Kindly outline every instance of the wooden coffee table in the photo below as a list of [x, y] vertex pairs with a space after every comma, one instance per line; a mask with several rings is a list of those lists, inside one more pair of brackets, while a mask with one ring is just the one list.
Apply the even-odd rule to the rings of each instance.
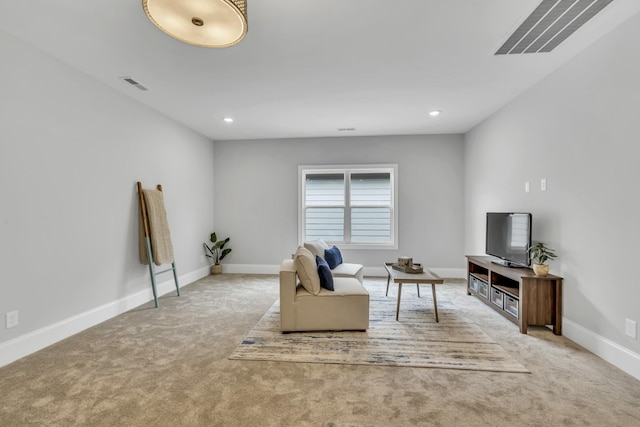
[[402, 287], [402, 283], [415, 283], [418, 290], [418, 298], [419, 296], [419, 284], [432, 284], [432, 290], [436, 322], [439, 322], [437, 307], [436, 291], [435, 284], [443, 284], [444, 280], [439, 277], [434, 273], [426, 269], [421, 273], [407, 273], [393, 268], [391, 263], [385, 263], [385, 268], [388, 273], [386, 296], [388, 295], [389, 286], [391, 278], [398, 286], [398, 293], [396, 317], [397, 322], [399, 315]]

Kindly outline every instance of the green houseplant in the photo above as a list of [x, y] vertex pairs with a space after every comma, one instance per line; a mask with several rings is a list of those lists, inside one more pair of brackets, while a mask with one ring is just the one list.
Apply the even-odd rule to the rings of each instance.
[[210, 236], [210, 240], [211, 244], [210, 246], [205, 243], [202, 244], [206, 250], [206, 256], [214, 261], [210, 271], [214, 274], [218, 274], [222, 272], [222, 268], [220, 262], [233, 250], [230, 248], [225, 248], [226, 245], [230, 240], [229, 236], [228, 238], [221, 240], [217, 240], [217, 236], [214, 231]]
[[556, 258], [557, 255], [555, 254], [554, 250], [548, 247], [542, 242], [538, 242], [528, 248], [529, 256], [530, 260], [532, 261], [532, 265], [534, 272], [537, 276], [546, 276], [549, 271], [549, 265], [545, 264], [546, 261], [550, 259]]

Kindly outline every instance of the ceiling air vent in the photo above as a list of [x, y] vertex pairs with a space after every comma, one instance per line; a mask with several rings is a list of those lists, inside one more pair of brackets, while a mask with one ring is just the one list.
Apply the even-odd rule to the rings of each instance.
[[500, 48], [495, 55], [550, 52], [609, 4], [614, 0], [543, 0], [537, 8], [533, 11]]
[[131, 78], [129, 77], [121, 77], [121, 79], [135, 87], [143, 91], [147, 91], [149, 89], [148, 88]]

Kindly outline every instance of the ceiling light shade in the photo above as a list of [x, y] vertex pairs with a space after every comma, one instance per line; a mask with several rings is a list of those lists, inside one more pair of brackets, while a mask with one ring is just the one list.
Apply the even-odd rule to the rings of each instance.
[[241, 41], [247, 33], [248, 28], [246, 0], [142, 0], [143, 8], [150, 20], [161, 30], [172, 37], [183, 42], [197, 46], [212, 48], [220, 48], [232, 46]]

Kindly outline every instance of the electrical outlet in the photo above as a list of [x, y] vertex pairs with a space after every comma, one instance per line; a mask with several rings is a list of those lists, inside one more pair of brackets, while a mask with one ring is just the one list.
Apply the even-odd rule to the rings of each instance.
[[18, 311], [16, 310], [17, 311], [7, 312], [5, 316], [6, 325], [6, 329], [12, 328], [18, 326], [19, 320], [18, 315]]
[[525, 183], [525, 193], [529, 193], [530, 191], [530, 183], [531, 182], [527, 181]]
[[544, 178], [542, 178], [540, 182], [540, 190], [542, 191], [546, 191], [547, 189], [547, 180]]
[[634, 321], [630, 319], [626, 319], [625, 324], [625, 334], [630, 337], [636, 339], [637, 339], [637, 323]]

